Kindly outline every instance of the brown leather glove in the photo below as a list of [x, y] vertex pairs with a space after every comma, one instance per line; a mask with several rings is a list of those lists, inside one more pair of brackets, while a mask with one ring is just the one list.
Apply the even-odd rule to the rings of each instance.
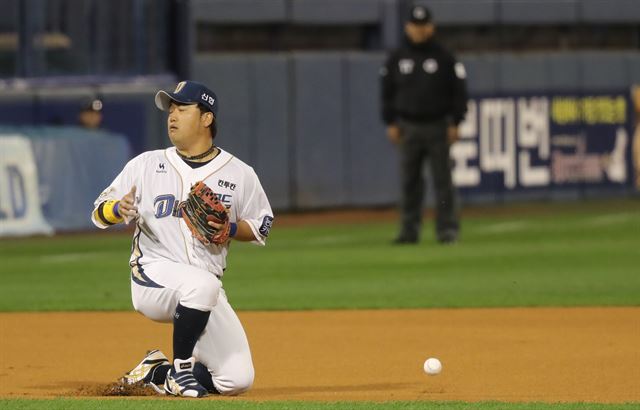
[[[203, 182], [199, 180], [192, 188], [186, 200], [180, 204], [182, 216], [193, 235], [206, 246], [212, 243], [220, 245], [224, 243], [228, 240], [230, 231], [230, 221], [226, 206], [220, 201], [212, 190]], [[221, 229], [217, 229], [207, 223], [210, 221], [223, 225]]]

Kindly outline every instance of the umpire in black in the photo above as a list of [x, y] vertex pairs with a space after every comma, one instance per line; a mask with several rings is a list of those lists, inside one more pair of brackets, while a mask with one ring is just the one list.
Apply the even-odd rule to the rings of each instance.
[[393, 241], [400, 244], [417, 243], [419, 238], [425, 183], [422, 173], [423, 163], [428, 157], [436, 193], [436, 237], [439, 242], [445, 244], [453, 243], [458, 239], [459, 224], [451, 173], [450, 147], [458, 138], [458, 126], [464, 118], [467, 106], [466, 77], [464, 66], [447, 50], [434, 39], [435, 28], [430, 11], [425, 6], [415, 5], [410, 10], [409, 20], [405, 23], [406, 44], [391, 53], [381, 71], [382, 87], [382, 116], [387, 127], [386, 131], [388, 139], [399, 148], [401, 156], [402, 193], [401, 206], [402, 219], [400, 235]]

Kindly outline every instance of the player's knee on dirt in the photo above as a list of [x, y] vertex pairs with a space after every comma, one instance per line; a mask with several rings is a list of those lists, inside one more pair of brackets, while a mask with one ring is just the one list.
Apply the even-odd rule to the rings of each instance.
[[194, 309], [205, 311], [210, 311], [217, 303], [217, 301], [221, 287], [221, 282], [216, 278], [212, 276], [212, 277], [194, 283], [190, 290], [182, 295], [180, 302], [183, 306]]
[[223, 395], [237, 395], [246, 392], [252, 387], [254, 379], [254, 369], [252, 363], [247, 363], [243, 366], [239, 366], [237, 363], [233, 366], [229, 366], [221, 371], [219, 376], [214, 377], [214, 384], [218, 392]]

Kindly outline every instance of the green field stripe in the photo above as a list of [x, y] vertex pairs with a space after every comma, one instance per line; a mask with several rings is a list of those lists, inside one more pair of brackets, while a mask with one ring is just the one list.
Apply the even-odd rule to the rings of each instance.
[[[494, 207], [478, 211], [463, 220], [462, 240], [454, 246], [440, 246], [434, 243], [432, 221], [425, 224], [422, 243], [414, 246], [392, 246], [390, 242], [396, 230], [396, 223], [348, 223], [301, 226], [275, 226], [266, 248], [244, 243], [233, 243], [223, 283], [232, 304], [236, 310], [280, 310], [459, 307], [572, 306], [640, 306], [640, 275], [636, 274], [640, 261], [640, 209], [638, 201], [628, 200], [504, 208]], [[0, 311], [131, 310], [128, 260], [131, 239], [128, 234], [91, 234], [41, 238], [0, 240]]]
[[22, 409], [28, 410], [55, 409], [107, 409], [130, 410], [196, 409], [247, 410], [308, 410], [325, 409], [346, 410], [350, 409], [375, 410], [379, 409], [426, 410], [598, 410], [630, 410], [640, 408], [640, 403], [611, 404], [589, 403], [526, 403], [480, 402], [469, 403], [463, 402], [386, 402], [382, 403], [372, 402], [258, 402], [244, 401], [237, 399], [145, 399], [133, 398], [135, 399], [54, 399], [50, 400], [40, 399], [27, 400], [23, 399], [0, 399], [0, 407], [7, 410]]

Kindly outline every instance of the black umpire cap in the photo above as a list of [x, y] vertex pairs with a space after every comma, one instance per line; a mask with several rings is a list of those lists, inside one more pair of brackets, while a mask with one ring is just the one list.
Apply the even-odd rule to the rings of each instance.
[[168, 111], [172, 101], [184, 104], [201, 104], [209, 110], [217, 119], [218, 111], [218, 99], [215, 93], [202, 84], [194, 81], [183, 81], [178, 84], [173, 92], [159, 90], [155, 97], [155, 103], [158, 108], [164, 111]]
[[432, 18], [432, 14], [428, 8], [422, 5], [413, 5], [410, 10], [409, 21], [415, 24], [426, 24], [431, 22]]

